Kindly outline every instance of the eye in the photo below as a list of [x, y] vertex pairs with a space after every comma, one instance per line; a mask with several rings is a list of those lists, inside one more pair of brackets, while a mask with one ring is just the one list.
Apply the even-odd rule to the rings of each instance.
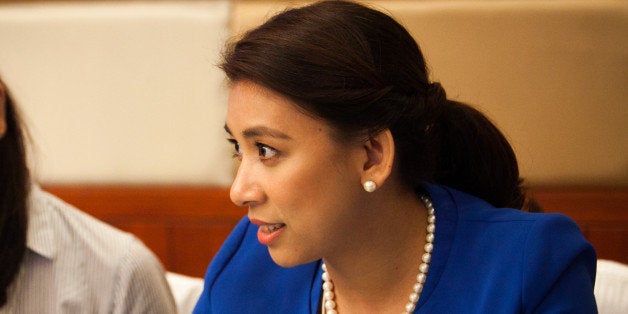
[[258, 146], [259, 153], [259, 157], [263, 160], [269, 159], [274, 157], [277, 156], [278, 152], [277, 150], [269, 146], [260, 143], [256, 143], [257, 148]]
[[241, 153], [240, 145], [239, 144], [236, 140], [232, 139], [228, 139], [228, 140], [234, 147], [233, 157], [236, 158], [241, 159], [242, 154]]

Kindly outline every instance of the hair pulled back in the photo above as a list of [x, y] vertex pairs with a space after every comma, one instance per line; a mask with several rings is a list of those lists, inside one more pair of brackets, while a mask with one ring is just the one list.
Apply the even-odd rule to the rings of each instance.
[[5, 102], [5, 115], [7, 127], [4, 135], [0, 137], [0, 177], [3, 181], [0, 185], [0, 309], [7, 301], [7, 290], [17, 274], [19, 270], [26, 248], [27, 216], [27, 198], [30, 188], [25, 145], [21, 122], [9, 91], [5, 88], [4, 83], [0, 79], [0, 91], [4, 90], [5, 99], [0, 99], [0, 103]]
[[221, 67], [232, 82], [248, 80], [264, 86], [288, 97], [306, 112], [325, 121], [337, 131], [338, 138], [342, 140], [362, 139], [389, 128], [395, 141], [397, 168], [404, 181], [417, 190], [425, 182], [443, 184], [477, 196], [499, 207], [521, 208], [524, 201], [515, 154], [502, 133], [482, 114], [466, 104], [449, 100], [440, 84], [430, 81], [425, 60], [417, 44], [407, 30], [388, 15], [360, 4], [346, 1], [324, 1], [307, 6], [288, 10], [276, 15], [260, 26], [251, 30], [233, 44], [227, 47]]

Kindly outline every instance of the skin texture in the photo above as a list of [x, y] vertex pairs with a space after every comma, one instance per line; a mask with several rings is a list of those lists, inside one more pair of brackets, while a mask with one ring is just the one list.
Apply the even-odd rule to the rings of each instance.
[[359, 195], [361, 191], [361, 165], [366, 157], [360, 145], [342, 146], [332, 140], [330, 134], [331, 130], [327, 125], [296, 110], [289, 101], [259, 86], [246, 82], [235, 84], [231, 92], [227, 116], [227, 126], [234, 140], [238, 142], [239, 149], [236, 153], [240, 163], [237, 175], [231, 187], [231, 199], [237, 205], [249, 207], [249, 218], [266, 222], [285, 224], [285, 230], [280, 238], [269, 245], [270, 254], [277, 264], [288, 267], [317, 260], [332, 248], [326, 243], [343, 236], [340, 226], [347, 226], [360, 213], [342, 210], [362, 207]]
[[[235, 157], [241, 162], [229, 196], [236, 205], [248, 207], [248, 215], [251, 220], [281, 226], [281, 234], [268, 244], [270, 255], [277, 264], [284, 267], [290, 267], [324, 258], [336, 286], [338, 309], [344, 313], [369, 311], [383, 313], [391, 309], [396, 313], [403, 308], [416, 276], [425, 236], [425, 210], [413, 191], [403, 187], [394, 172], [394, 142], [390, 132], [386, 130], [363, 141], [339, 142], [333, 135], [334, 130], [323, 121], [305, 114], [286, 98], [268, 89], [247, 81], [234, 82], [231, 90], [225, 127], [234, 146]], [[372, 179], [379, 187], [374, 193], [363, 191], [362, 182]], [[351, 309], [342, 307], [350, 303]]]

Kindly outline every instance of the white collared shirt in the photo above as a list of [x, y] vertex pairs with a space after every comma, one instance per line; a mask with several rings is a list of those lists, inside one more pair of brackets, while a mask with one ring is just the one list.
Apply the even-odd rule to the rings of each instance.
[[8, 291], [8, 303], [0, 309], [0, 314], [61, 313], [176, 313], [175, 304], [164, 274], [163, 268], [153, 253], [140, 241], [132, 235], [114, 228], [94, 218], [36, 187], [32, 187], [29, 199], [27, 250], [19, 273]]

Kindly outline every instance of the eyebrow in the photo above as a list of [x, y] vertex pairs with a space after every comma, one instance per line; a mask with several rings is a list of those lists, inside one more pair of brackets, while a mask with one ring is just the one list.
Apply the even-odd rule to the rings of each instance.
[[[242, 131], [242, 135], [246, 138], [265, 136], [270, 137], [282, 139], [291, 139], [291, 137], [285, 133], [263, 126], [253, 126], [255, 127], [248, 128]], [[224, 127], [225, 131], [231, 135], [233, 135], [229, 127], [225, 123]]]

